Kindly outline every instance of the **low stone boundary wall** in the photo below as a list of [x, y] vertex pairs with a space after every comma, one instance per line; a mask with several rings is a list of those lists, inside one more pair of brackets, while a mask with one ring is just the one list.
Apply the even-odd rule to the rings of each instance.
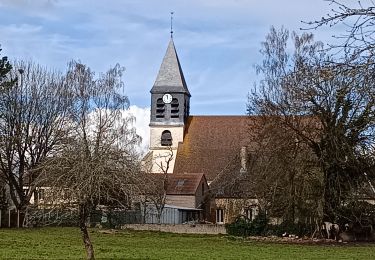
[[201, 234], [226, 234], [226, 231], [224, 225], [206, 224], [181, 224], [177, 225], [167, 224], [126, 224], [120, 228], [124, 229], [155, 231], [167, 232], [176, 233], [180, 233]]

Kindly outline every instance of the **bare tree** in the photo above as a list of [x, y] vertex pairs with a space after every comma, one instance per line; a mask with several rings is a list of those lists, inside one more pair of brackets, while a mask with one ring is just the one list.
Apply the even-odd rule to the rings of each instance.
[[284, 126], [280, 119], [266, 117], [258, 122], [258, 130], [251, 137], [254, 147], [249, 159], [250, 164], [245, 178], [247, 186], [251, 187], [250, 191], [261, 203], [261, 210], [268, 213], [268, 216], [281, 218], [286, 223], [298, 223], [311, 224], [315, 219], [320, 220], [323, 214], [322, 209], [323, 201], [321, 195], [323, 188], [322, 181], [322, 174], [318, 166], [317, 159], [310, 147], [307, 146], [295, 132]]
[[285, 28], [279, 31], [273, 28], [262, 45], [261, 53], [265, 56], [263, 63], [257, 66], [258, 73], [262, 75], [263, 79], [254, 91], [249, 95], [248, 108], [249, 114], [272, 116], [279, 118], [282, 126], [294, 132], [302, 142], [312, 150], [316, 157], [323, 176], [322, 182], [324, 186], [322, 193], [324, 218], [334, 221], [337, 217], [338, 208], [347, 202], [353, 192], [357, 192], [360, 185], [366, 181], [363, 173], [374, 166], [374, 154], [375, 135], [374, 131], [375, 119], [375, 93], [372, 63], [363, 64], [354, 69], [350, 64], [340, 64], [332, 63], [332, 57], [324, 52], [322, 43], [314, 42], [312, 34], [304, 34], [300, 36], [292, 33], [292, 38], [294, 53], [287, 52], [290, 34]]
[[[12, 68], [12, 67], [6, 56], [2, 57], [0, 55], [0, 93], [4, 92], [15, 84], [16, 84], [16, 79], [9, 79], [9, 75]], [[6, 209], [8, 205], [8, 201], [6, 193], [6, 181], [3, 175], [1, 173], [0, 175], [0, 210], [5, 209]], [[0, 113], [0, 121], [2, 117]]]
[[44, 174], [43, 178], [55, 192], [56, 198], [62, 204], [64, 200], [63, 196], [69, 195], [78, 207], [79, 228], [80, 228], [88, 259], [94, 259], [94, 250], [87, 229], [89, 217], [97, 205], [116, 205], [120, 207], [126, 207], [130, 202], [130, 197], [135, 186], [134, 177], [138, 170], [138, 158], [135, 147], [139, 144], [140, 138], [130, 126], [129, 118], [123, 117], [123, 111], [128, 108], [129, 104], [128, 98], [119, 94], [122, 89], [123, 83], [120, 78], [124, 69], [117, 65], [98, 77], [94, 78], [94, 73], [85, 65], [74, 61], [69, 64], [67, 75], [67, 83], [71, 87], [73, 104], [69, 113], [70, 122], [72, 129], [69, 136], [69, 140], [61, 150], [47, 161], [42, 167]]
[[346, 30], [342, 35], [334, 35], [335, 38], [342, 40], [338, 43], [330, 45], [330, 47], [339, 48], [344, 51], [344, 57], [349, 58], [344, 62], [352, 61], [364, 58], [366, 61], [369, 57], [373, 58], [375, 45], [375, 5], [372, 0], [356, 1], [332, 0], [325, 0], [331, 5], [330, 13], [315, 21], [304, 22], [315, 29], [322, 26], [334, 27], [337, 25], [343, 26]]
[[316, 218], [321, 218], [322, 214], [320, 209], [323, 204], [321, 198], [322, 187], [321, 183], [322, 175], [317, 165], [317, 159], [310, 147], [305, 144], [295, 132], [284, 126], [282, 118], [274, 116], [258, 116], [249, 119], [248, 143], [247, 149], [246, 166], [240, 168], [242, 158], [238, 155], [220, 172], [210, 185], [211, 192], [220, 196], [230, 196], [235, 198], [242, 199], [243, 208], [248, 207], [250, 202], [245, 199], [256, 199], [259, 212], [263, 214], [267, 213], [267, 217], [276, 217], [287, 223], [309, 223]]
[[173, 150], [170, 148], [164, 152], [166, 153], [161, 154], [154, 159], [151, 164], [156, 164], [159, 173], [155, 173], [151, 172], [152, 166], [153, 165], [149, 165], [145, 172], [138, 176], [138, 181], [139, 185], [140, 193], [143, 194], [143, 199], [142, 203], [144, 208], [144, 215], [148, 213], [146, 211], [150, 203], [154, 206], [156, 210], [157, 220], [160, 225], [162, 215], [166, 202], [167, 198], [167, 194], [169, 174], [168, 172], [172, 161], [174, 157]]
[[67, 108], [70, 102], [67, 93], [67, 86], [61, 74], [51, 71], [31, 62], [18, 62], [14, 64], [13, 69], [9, 74], [9, 79], [16, 79], [17, 83], [6, 87], [0, 98], [0, 112], [1, 116], [0, 127], [0, 166], [1, 174], [9, 188], [9, 192], [12, 202], [18, 210], [24, 211], [29, 203], [31, 197], [37, 185], [36, 178], [38, 165], [49, 156], [58, 150], [66, 135], [65, 129]]

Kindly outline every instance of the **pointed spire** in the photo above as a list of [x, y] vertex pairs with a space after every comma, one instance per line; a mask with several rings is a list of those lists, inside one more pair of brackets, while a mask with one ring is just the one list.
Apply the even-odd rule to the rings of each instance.
[[190, 96], [189, 90], [188, 90], [182, 70], [174, 44], [173, 38], [171, 38], [165, 55], [164, 57], [157, 76], [153, 88], [151, 89], [151, 93], [163, 93], [172, 92], [185, 93]]
[[170, 25], [171, 29], [170, 34], [171, 34], [171, 38], [173, 38], [173, 16], [174, 12], [169, 13], [171, 14], [171, 18]]

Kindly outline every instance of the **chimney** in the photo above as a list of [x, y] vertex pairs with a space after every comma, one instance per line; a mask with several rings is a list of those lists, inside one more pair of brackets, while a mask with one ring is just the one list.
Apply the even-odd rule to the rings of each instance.
[[240, 173], [243, 173], [247, 171], [247, 148], [248, 147], [244, 146], [242, 148], [241, 146], [240, 154], [241, 166]]

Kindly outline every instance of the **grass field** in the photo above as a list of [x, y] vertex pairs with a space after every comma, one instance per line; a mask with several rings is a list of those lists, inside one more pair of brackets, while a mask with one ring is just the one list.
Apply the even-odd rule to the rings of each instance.
[[[102, 234], [96, 229], [90, 230], [97, 258], [116, 259], [275, 259], [279, 260], [286, 259], [375, 259], [375, 245], [326, 245], [322, 246], [312, 245], [300, 245], [263, 243], [239, 239], [235, 239], [225, 236], [201, 235], [186, 235], [151, 232], [120, 231], [113, 234]], [[78, 228], [43, 228], [39, 229], [0, 229], [0, 259], [83, 259], [85, 256]]]

